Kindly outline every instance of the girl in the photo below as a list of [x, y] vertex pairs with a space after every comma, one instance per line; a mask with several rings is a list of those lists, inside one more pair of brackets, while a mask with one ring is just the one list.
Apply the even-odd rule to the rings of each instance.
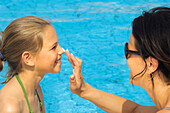
[[3, 82], [7, 84], [0, 90], [0, 113], [29, 113], [27, 112], [34, 113], [45, 113], [44, 100], [42, 91], [39, 83], [42, 79], [46, 73], [56, 73], [60, 72], [61, 66], [61, 57], [64, 51], [59, 45], [58, 38], [55, 30], [51, 24], [45, 20], [34, 16], [30, 16], [26, 17], [23, 17], [15, 20], [8, 25], [5, 30], [2, 34], [1, 49], [0, 47], [1, 66], [0, 68], [3, 68], [2, 65], [4, 61], [8, 63], [8, 69], [9, 67], [8, 74], [7, 78], [5, 82]]

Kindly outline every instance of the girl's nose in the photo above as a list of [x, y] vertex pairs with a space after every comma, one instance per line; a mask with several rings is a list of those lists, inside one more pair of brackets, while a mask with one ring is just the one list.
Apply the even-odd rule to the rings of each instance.
[[58, 54], [62, 54], [66, 52], [65, 51], [60, 45], [60, 48], [58, 49], [60, 49], [58, 53]]

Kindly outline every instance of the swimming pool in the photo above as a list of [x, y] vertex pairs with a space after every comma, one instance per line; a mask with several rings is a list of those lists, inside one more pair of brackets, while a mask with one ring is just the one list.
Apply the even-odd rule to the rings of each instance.
[[[133, 0], [130, 1], [126, 0], [42, 0], [31, 1], [23, 0], [0, 0], [0, 30], [4, 30], [5, 27], [13, 20], [20, 17], [24, 16], [33, 15], [49, 20], [55, 28], [57, 32], [58, 36], [60, 40], [59, 42], [62, 47], [66, 49], [67, 48], [76, 56], [80, 57], [83, 61], [83, 73], [85, 81], [92, 85], [92, 86], [101, 90], [121, 96], [129, 99], [143, 105], [155, 105], [144, 90], [136, 86], [133, 87], [129, 82], [129, 70], [124, 57], [124, 43], [128, 41], [131, 30], [131, 23], [134, 18], [141, 14], [142, 10], [147, 10], [153, 7], [160, 6], [170, 6], [169, 0], [137, 0], [139, 1]], [[67, 59], [65, 53], [62, 58], [62, 69], [60, 73], [54, 74], [49, 74], [45, 75], [43, 80], [40, 83], [44, 92], [46, 112], [49, 113], [103, 113], [105, 112], [90, 102], [81, 98], [76, 95], [72, 94], [69, 88], [69, 77], [72, 73], [72, 69]], [[4, 70], [1, 74], [0, 75], [4, 75]], [[1, 76], [0, 81], [4, 80]], [[2, 86], [0, 84], [0, 89]]]

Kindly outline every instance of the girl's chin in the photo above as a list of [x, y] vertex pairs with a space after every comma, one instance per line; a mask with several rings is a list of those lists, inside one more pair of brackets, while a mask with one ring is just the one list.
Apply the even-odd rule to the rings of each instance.
[[52, 73], [59, 73], [61, 71], [52, 71], [54, 72], [49, 72]]
[[61, 67], [60, 67], [55, 70], [57, 74], [58, 73], [61, 71]]
[[59, 73], [61, 70], [62, 69], [59, 69], [55, 70], [55, 73]]

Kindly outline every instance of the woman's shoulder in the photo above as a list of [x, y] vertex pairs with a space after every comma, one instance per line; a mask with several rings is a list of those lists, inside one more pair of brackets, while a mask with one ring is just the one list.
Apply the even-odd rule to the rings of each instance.
[[170, 113], [170, 110], [161, 110], [156, 113]]

